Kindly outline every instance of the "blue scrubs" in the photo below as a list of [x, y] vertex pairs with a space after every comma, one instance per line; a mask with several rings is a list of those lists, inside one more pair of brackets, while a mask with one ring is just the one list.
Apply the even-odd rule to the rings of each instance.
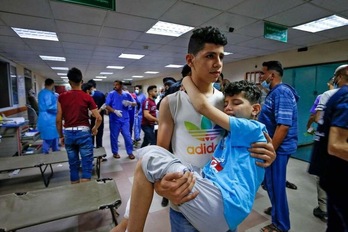
[[121, 101], [125, 100], [135, 102], [135, 101], [130, 94], [124, 91], [120, 94], [116, 91], [111, 91], [108, 95], [106, 101], [106, 105], [116, 110], [122, 110], [122, 117], [118, 117], [115, 113], [111, 112], [109, 114], [110, 139], [111, 147], [113, 154], [118, 154], [118, 138], [120, 131], [124, 138], [127, 154], [130, 155], [133, 153], [133, 149], [131, 136], [129, 128], [130, 128], [130, 122], [128, 106], [124, 106]]

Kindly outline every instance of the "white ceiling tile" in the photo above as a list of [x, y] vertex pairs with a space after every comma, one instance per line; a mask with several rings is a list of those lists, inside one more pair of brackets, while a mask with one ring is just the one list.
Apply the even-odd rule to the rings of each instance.
[[50, 1], [52, 8], [53, 15], [56, 19], [74, 22], [90, 24], [95, 25], [102, 25], [103, 22], [105, 18], [108, 11], [96, 8], [88, 7], [64, 2]]
[[140, 36], [141, 34], [141, 32], [134, 31], [130, 30], [119, 29], [108, 27], [103, 27], [102, 31], [101, 29], [100, 37], [110, 38], [117, 39], [130, 40], [134, 40]]
[[257, 21], [258, 20], [249, 17], [233, 14], [227, 13], [223, 13], [205, 23], [204, 24], [203, 26], [209, 26], [218, 27], [221, 31], [228, 32], [229, 28], [231, 27], [235, 29], [236, 30], [245, 26], [253, 23]]
[[158, 20], [129, 15], [113, 12], [109, 12], [105, 21], [104, 25], [108, 27], [112, 27], [131, 30], [140, 31], [144, 32], [151, 28], [157, 21]]
[[98, 45], [105, 46], [116, 47], [125, 48], [129, 46], [133, 42], [129, 40], [116, 39], [108, 38], [99, 38], [98, 41]]
[[58, 20], [56, 20], [57, 30], [57, 32], [58, 36], [60, 32], [73, 34], [77, 34], [91, 36], [95, 36], [95, 37], [99, 36], [99, 31], [100, 33], [101, 27], [99, 26], [86, 24], [76, 23]]
[[97, 37], [87, 36], [72, 34], [60, 33], [59, 38], [60, 41], [65, 42], [73, 42], [71, 43], [77, 42], [83, 44], [88, 44], [95, 45], [97, 43], [98, 39]]
[[136, 40], [137, 42], [152, 43], [161, 44], [165, 44], [169, 43], [175, 39], [175, 37], [168, 36], [156, 35], [152, 34], [148, 34], [144, 33]]
[[260, 1], [256, 0], [245, 0], [240, 4], [228, 10], [230, 12], [239, 15], [243, 15], [259, 19], [263, 19], [288, 10], [303, 3], [303, 1], [301, 0], [281, 1], [281, 3], [277, 0], [264, 0]]
[[333, 11], [341, 12], [344, 11], [348, 11], [348, 1], [334, 0], [329, 0], [331, 1], [325, 0], [312, 0], [311, 3], [319, 7], [327, 9]]
[[[199, 26], [215, 17], [219, 14], [221, 13], [221, 11], [188, 3], [182, 2], [177, 2], [174, 6], [169, 9], [165, 14], [160, 17], [161, 22], [162, 21], [181, 24], [189, 26], [195, 26], [193, 27]], [[178, 17], [178, 12], [180, 12], [180, 17]]]
[[[271, 17], [267, 18], [267, 22], [268, 21], [276, 23], [290, 27], [296, 26], [300, 24], [306, 23], [324, 17], [328, 16], [332, 14], [332, 12], [323, 9], [307, 3], [278, 14]], [[308, 12], [312, 12], [309, 15]]]
[[139, 16], [148, 18], [157, 19], [165, 13], [177, 0], [165, 0], [167, 1], [159, 0], [144, 1], [138, 0], [128, 0], [124, 1], [117, 1], [116, 4], [116, 12], [124, 13], [126, 14]]
[[207, 0], [182, 0], [185, 2], [194, 3], [194, 4], [203, 6], [208, 7], [215, 9], [222, 10], [224, 11], [244, 1], [245, 0], [227, 0], [229, 1], [223, 0], [213, 0], [215, 1]]
[[1, 19], [7, 24], [5, 25], [9, 25], [12, 27], [16, 27], [28, 29], [41, 30], [55, 32], [55, 24], [53, 19], [41, 18], [40, 17], [26, 16], [14, 14], [7, 13], [3, 13], [2, 15], [1, 13]]
[[38, 17], [52, 18], [51, 17], [50, 11], [51, 13], [50, 7], [48, 1], [40, 0], [1, 0], [1, 11], [15, 13], [15, 14], [26, 15], [30, 15]]

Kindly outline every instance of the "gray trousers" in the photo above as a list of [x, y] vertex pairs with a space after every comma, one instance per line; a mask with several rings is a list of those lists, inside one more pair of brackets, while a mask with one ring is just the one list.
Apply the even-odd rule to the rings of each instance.
[[[198, 191], [199, 193], [196, 198], [180, 205], [179, 209], [187, 219], [198, 231], [205, 232], [227, 232], [229, 229], [224, 216], [224, 209], [221, 192], [210, 180], [204, 178], [196, 172], [194, 172], [196, 179], [196, 181], [192, 192]], [[171, 153], [164, 149], [158, 146], [148, 146], [138, 150], [139, 157], [142, 158], [142, 168], [148, 180], [153, 183], [158, 180], [162, 179], [165, 174], [176, 172], [184, 172], [189, 170], [184, 164]]]

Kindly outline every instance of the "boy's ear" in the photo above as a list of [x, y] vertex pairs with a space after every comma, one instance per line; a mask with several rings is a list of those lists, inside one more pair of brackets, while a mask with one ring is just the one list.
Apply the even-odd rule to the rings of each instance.
[[191, 55], [190, 53], [186, 55], [186, 62], [188, 65], [188, 66], [192, 68], [193, 62], [194, 57], [192, 53]]
[[261, 105], [258, 103], [254, 104], [252, 106], [252, 117], [255, 118], [256, 118], [259, 113], [260, 113], [261, 109]]

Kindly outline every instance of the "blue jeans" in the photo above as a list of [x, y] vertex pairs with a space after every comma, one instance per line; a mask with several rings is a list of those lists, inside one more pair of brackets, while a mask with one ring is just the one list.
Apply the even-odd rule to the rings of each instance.
[[[183, 214], [170, 208], [170, 216], [171, 232], [199, 232], [199, 231], [195, 229], [185, 217]], [[237, 229], [233, 230], [226, 231], [229, 232], [237, 232]], [[213, 221], [212, 223], [214, 223]]]
[[[64, 130], [64, 138], [65, 146], [67, 153], [69, 161], [70, 174], [70, 178], [71, 182], [77, 181], [81, 178], [79, 176], [80, 162], [82, 165], [82, 174], [81, 179], [91, 179], [92, 174], [93, 162], [93, 143], [91, 133], [90, 131], [72, 130]], [[81, 157], [81, 163], [80, 160], [79, 153]]]
[[143, 142], [141, 146], [142, 147], [144, 147], [150, 144], [151, 145], [156, 145], [156, 137], [154, 129], [154, 125], [142, 125], [141, 127], [144, 132], [144, 137]]

